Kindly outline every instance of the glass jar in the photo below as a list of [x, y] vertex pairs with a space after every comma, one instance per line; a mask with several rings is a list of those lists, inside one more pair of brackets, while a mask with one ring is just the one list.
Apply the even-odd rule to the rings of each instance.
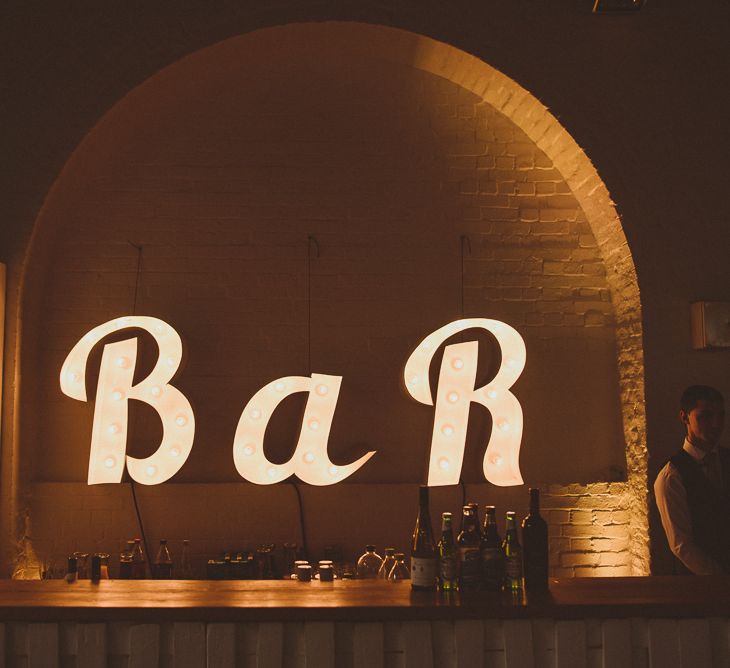
[[400, 552], [395, 554], [395, 562], [388, 576], [389, 581], [403, 580], [410, 579], [410, 570], [405, 563], [405, 554]]
[[383, 560], [380, 556], [376, 554], [374, 545], [366, 545], [366, 552], [358, 559], [356, 571], [358, 579], [373, 579], [377, 577], [379, 569], [382, 566]]

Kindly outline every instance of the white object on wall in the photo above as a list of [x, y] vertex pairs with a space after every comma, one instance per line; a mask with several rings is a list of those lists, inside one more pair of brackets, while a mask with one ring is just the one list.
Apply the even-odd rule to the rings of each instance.
[[[187, 459], [192, 448], [195, 428], [195, 420], [192, 408], [186, 397], [176, 388], [169, 383], [178, 369], [182, 359], [182, 341], [175, 329], [161, 319], [145, 316], [124, 316], [107, 322], [91, 330], [74, 347], [65, 360], [60, 373], [61, 390], [70, 397], [82, 401], [87, 401], [85, 382], [87, 362], [92, 348], [104, 337], [114, 332], [129, 328], [139, 328], [148, 332], [155, 340], [159, 349], [159, 355], [151, 374], [134, 386], [133, 377], [137, 359], [137, 338], [130, 339], [105, 345], [102, 357], [97, 388], [88, 476], [88, 484], [121, 482], [125, 464], [131, 477], [139, 483], [149, 485], [162, 483], [178, 472]], [[153, 407], [161, 418], [163, 430], [162, 442], [153, 454], [143, 460], [126, 455], [129, 399], [135, 399]]]
[[[348, 477], [366, 463], [376, 451], [370, 451], [354, 462], [346, 465], [335, 465], [330, 461], [327, 451], [328, 439], [339, 393], [342, 377], [314, 373], [311, 377], [295, 376], [280, 378], [271, 382], [256, 393], [247, 404], [240, 417], [234, 439], [233, 453], [235, 466], [242, 477], [257, 484], [271, 484], [279, 482], [294, 474], [308, 484], [321, 486], [334, 484]], [[264, 438], [266, 427], [275, 409], [286, 397], [299, 392], [307, 392], [308, 396], [298, 442], [294, 453], [290, 460], [283, 464], [275, 464], [269, 461], [264, 453]]]
[[475, 388], [478, 356], [478, 341], [453, 344], [446, 346], [439, 375], [428, 474], [428, 485], [433, 486], [458, 484], [463, 461], [470, 404], [476, 402], [487, 408], [492, 416], [492, 427], [483, 462], [484, 475], [489, 482], [502, 486], [519, 485], [523, 483], [519, 467], [519, 454], [523, 425], [523, 415], [519, 402], [509, 389], [519, 377], [526, 363], [526, 351], [524, 340], [514, 328], [500, 321], [481, 318], [468, 318], [451, 322], [424, 338], [410, 356], [405, 366], [404, 379], [407, 390], [414, 399], [426, 405], [434, 405], [429, 383], [430, 364], [439, 346], [452, 336], [468, 329], [483, 329], [494, 335], [501, 349], [501, 364], [494, 378], [486, 386]]

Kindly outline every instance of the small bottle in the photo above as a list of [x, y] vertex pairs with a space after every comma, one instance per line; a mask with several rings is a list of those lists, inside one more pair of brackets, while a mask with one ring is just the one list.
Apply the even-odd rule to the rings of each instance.
[[168, 548], [166, 539], [161, 539], [159, 548], [153, 566], [153, 579], [172, 579], [172, 558]]
[[501, 544], [501, 540], [498, 532], [496, 516], [496, 510], [494, 506], [486, 506], [484, 524], [482, 535], [481, 548], [482, 588], [487, 591], [498, 592], [502, 590], [504, 579], [504, 557]]
[[358, 579], [372, 579], [376, 578], [379, 570], [383, 562], [382, 558], [375, 553], [375, 546], [370, 544], [366, 546], [366, 551], [358, 560], [356, 570]]
[[395, 548], [391, 547], [386, 547], [384, 551], [385, 555], [383, 562], [379, 570], [377, 575], [378, 579], [387, 579], [391, 569], [395, 563]]
[[92, 583], [99, 583], [101, 579], [101, 555], [97, 553], [97, 554], [92, 555], [91, 562], [90, 579]]
[[481, 524], [479, 517], [479, 508], [478, 503], [472, 502], [467, 504], [473, 511], [473, 515], [476, 521], [477, 531], [481, 540], [482, 535]]
[[539, 489], [530, 487], [530, 510], [528, 515], [522, 520], [523, 557], [525, 589], [529, 591], [544, 591], [548, 589], [548, 529], [547, 524], [540, 514], [539, 505]]
[[189, 544], [189, 540], [183, 540], [183, 544], [181, 556], [179, 578], [185, 580], [189, 580], [194, 579], [193, 576], [192, 566], [190, 558]]
[[459, 563], [459, 589], [463, 592], [474, 591], [479, 588], [481, 571], [480, 552], [480, 538], [476, 518], [472, 507], [466, 504], [463, 508], [462, 530], [457, 539]]
[[454, 539], [452, 525], [452, 514], [449, 512], [443, 512], [442, 516], [441, 539], [438, 546], [439, 554], [439, 584], [441, 591], [445, 592], [458, 591], [458, 561], [457, 550]]
[[505, 573], [505, 589], [515, 591], [522, 589], [522, 552], [518, 537], [515, 512], [509, 511], [506, 515], [506, 534], [502, 545], [504, 557]]
[[410, 571], [405, 563], [405, 555], [401, 552], [395, 553], [395, 562], [388, 576], [388, 581], [406, 580], [410, 578]]
[[429, 488], [423, 484], [419, 489], [419, 509], [413, 534], [411, 549], [411, 585], [413, 590], [435, 591], [438, 580], [438, 555], [434, 541], [430, 516], [429, 501]]
[[128, 580], [133, 578], [133, 554], [135, 542], [132, 540], [126, 542], [126, 549], [120, 553], [119, 578], [120, 579]]
[[74, 555], [68, 557], [67, 562], [67, 570], [65, 578], [66, 582], [71, 583], [76, 582], [78, 578], [77, 559]]
[[142, 545], [141, 538], [134, 538], [134, 545], [132, 555], [132, 579], [146, 579], [146, 561]]

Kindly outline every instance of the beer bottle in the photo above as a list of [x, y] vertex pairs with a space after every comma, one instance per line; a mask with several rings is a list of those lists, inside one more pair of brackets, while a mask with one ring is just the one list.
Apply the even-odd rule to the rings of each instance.
[[146, 562], [144, 552], [142, 547], [141, 538], [135, 538], [132, 556], [132, 579], [146, 579]]
[[443, 512], [442, 516], [441, 539], [438, 546], [439, 552], [439, 582], [441, 591], [447, 592], [458, 590], [458, 568], [457, 551], [454, 539], [452, 527], [452, 514], [449, 512]]
[[482, 588], [487, 591], [501, 591], [504, 579], [504, 556], [502, 550], [500, 537], [498, 531], [496, 517], [496, 510], [494, 506], [486, 506], [483, 532], [482, 536], [481, 549]]
[[547, 524], [540, 514], [539, 509], [539, 489], [530, 488], [530, 513], [522, 520], [523, 556], [525, 588], [529, 591], [547, 590], [548, 586], [548, 531]]
[[476, 522], [477, 532], [481, 540], [482, 536], [481, 523], [479, 517], [479, 508], [478, 503], [473, 502], [466, 504], [473, 510], [473, 514]]
[[181, 579], [188, 580], [193, 579], [193, 571], [190, 557], [189, 540], [183, 540], [183, 545], [181, 557], [179, 578]]
[[120, 553], [119, 578], [127, 580], [133, 578], [133, 557], [135, 542], [131, 540], [126, 542], [126, 549]]
[[504, 555], [505, 575], [505, 589], [510, 590], [520, 590], [522, 586], [522, 552], [518, 537], [515, 512], [509, 511], [506, 515], [506, 534], [502, 546]]
[[474, 591], [479, 588], [480, 572], [480, 545], [479, 530], [473, 508], [465, 504], [463, 508], [462, 530], [457, 539], [459, 562], [459, 591]]
[[172, 558], [168, 548], [166, 539], [161, 539], [159, 548], [153, 566], [153, 579], [172, 579]]
[[433, 537], [429, 506], [429, 490], [427, 486], [419, 486], [419, 510], [413, 534], [411, 549], [411, 587], [415, 590], [435, 591], [438, 578], [438, 557]]

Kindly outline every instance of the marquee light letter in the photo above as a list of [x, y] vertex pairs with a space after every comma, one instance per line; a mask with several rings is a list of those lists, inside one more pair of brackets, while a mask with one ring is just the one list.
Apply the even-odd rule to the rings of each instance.
[[[259, 484], [273, 484], [281, 481], [293, 474], [309, 484], [321, 486], [337, 483], [351, 475], [369, 460], [376, 451], [370, 451], [353, 463], [342, 466], [335, 465], [329, 459], [327, 451], [328, 439], [339, 393], [342, 377], [317, 374], [312, 374], [311, 378], [298, 376], [280, 378], [270, 383], [257, 392], [245, 407], [239, 420], [234, 440], [233, 453], [235, 465], [240, 475], [251, 482]], [[265, 429], [274, 411], [284, 398], [298, 392], [308, 392], [308, 397], [298, 442], [292, 458], [284, 464], [274, 464], [267, 459], [263, 450]]]
[[[92, 347], [105, 336], [113, 332], [132, 327], [143, 329], [153, 336], [159, 348], [159, 356], [153, 371], [137, 385], [132, 385], [137, 356], [137, 338], [105, 345], [98, 380], [88, 475], [88, 484], [117, 483], [122, 479], [125, 462], [131, 477], [137, 482], [150, 485], [162, 483], [179, 471], [189, 455], [193, 444], [195, 421], [191, 405], [183, 394], [169, 383], [179, 366], [182, 358], [182, 342], [177, 332], [168, 324], [158, 318], [143, 316], [126, 316], [109, 321], [91, 330], [76, 344], [67, 357], [61, 369], [60, 380], [61, 390], [70, 397], [82, 401], [87, 401], [85, 384], [86, 366]], [[163, 430], [162, 442], [155, 453], [143, 459], [126, 456], [129, 399], [137, 399], [153, 407], [161, 418]]]
[[478, 342], [474, 341], [449, 345], [445, 349], [439, 376], [429, 464], [428, 482], [429, 486], [458, 484], [462, 466], [470, 404], [475, 401], [486, 407], [492, 415], [492, 427], [483, 462], [484, 475], [488, 481], [500, 486], [518, 485], [523, 483], [519, 468], [519, 454], [523, 425], [522, 407], [509, 389], [521, 374], [526, 363], [526, 349], [523, 339], [517, 331], [507, 324], [492, 319], [473, 318], [458, 320], [442, 327], [425, 338], [413, 352], [406, 363], [404, 378], [407, 390], [414, 399], [428, 405], [433, 405], [429, 382], [429, 368], [436, 350], [446, 339], [466, 329], [479, 328], [491, 332], [496, 338], [502, 353], [501, 366], [492, 381], [486, 387], [474, 388], [477, 368]]

